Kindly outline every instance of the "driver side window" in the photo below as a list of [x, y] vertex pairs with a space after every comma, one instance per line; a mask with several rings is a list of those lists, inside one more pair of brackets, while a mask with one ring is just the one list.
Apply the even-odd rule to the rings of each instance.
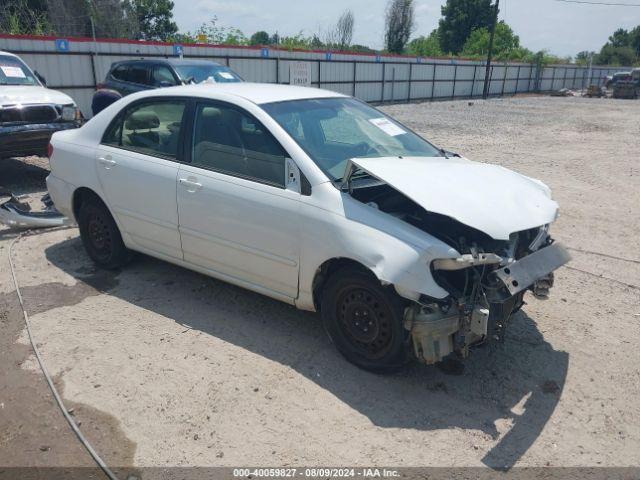
[[199, 104], [196, 109], [193, 139], [192, 161], [193, 165], [283, 188], [285, 183], [285, 164], [286, 152], [266, 128], [256, 119], [248, 113], [228, 106], [215, 104]]
[[163, 65], [156, 65], [152, 71], [152, 85], [159, 87], [165, 86], [176, 85], [175, 79], [170, 69]]

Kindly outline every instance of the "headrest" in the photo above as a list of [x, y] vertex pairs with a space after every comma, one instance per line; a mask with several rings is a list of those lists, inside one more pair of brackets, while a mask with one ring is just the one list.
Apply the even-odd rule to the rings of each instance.
[[147, 129], [158, 128], [160, 124], [159, 118], [155, 113], [148, 111], [135, 111], [132, 115], [128, 117], [125, 123], [125, 128], [129, 130], [134, 130]]
[[215, 107], [204, 107], [201, 112], [201, 116], [203, 120], [207, 120], [220, 119], [222, 115], [222, 113], [220, 109]]

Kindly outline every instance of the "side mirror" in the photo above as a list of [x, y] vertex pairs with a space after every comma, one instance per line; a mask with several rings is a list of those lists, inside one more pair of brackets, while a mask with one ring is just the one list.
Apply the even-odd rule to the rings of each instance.
[[462, 156], [457, 153], [445, 150], [443, 150], [443, 154], [444, 152], [447, 157], [460, 157]]
[[45, 87], [47, 83], [45, 78], [37, 71], [34, 71], [34, 74], [39, 81], [40, 81]]
[[175, 84], [171, 82], [166, 80], [163, 80], [159, 82], [158, 86], [162, 88], [168, 87], [175, 86]]

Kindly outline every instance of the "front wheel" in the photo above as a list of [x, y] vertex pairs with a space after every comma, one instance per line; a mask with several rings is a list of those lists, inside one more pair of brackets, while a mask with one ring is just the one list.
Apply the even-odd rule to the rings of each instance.
[[392, 287], [383, 287], [373, 274], [351, 268], [339, 269], [332, 274], [324, 288], [322, 297], [321, 310], [324, 327], [336, 347], [347, 360], [361, 368], [378, 373], [396, 371], [406, 364], [408, 357], [408, 341], [409, 333], [404, 329], [403, 320], [405, 303]]
[[91, 198], [86, 200], [81, 204], [78, 216], [78, 224], [82, 241], [86, 251], [92, 260], [101, 267], [108, 269], [113, 269], [121, 267], [131, 259], [131, 253], [125, 246], [118, 228], [107, 207], [97, 199]]

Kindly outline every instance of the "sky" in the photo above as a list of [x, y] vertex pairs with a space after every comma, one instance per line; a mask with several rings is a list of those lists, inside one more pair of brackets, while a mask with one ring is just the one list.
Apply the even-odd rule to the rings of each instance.
[[[293, 35], [302, 30], [305, 35], [321, 33], [336, 22], [341, 13], [347, 8], [352, 9], [356, 19], [353, 43], [363, 44], [378, 49], [382, 48], [384, 32], [384, 14], [387, 0], [175, 0], [174, 17], [181, 31], [194, 31], [199, 25], [216, 15], [220, 25], [238, 28], [248, 36], [261, 29], [271, 33], [276, 31], [283, 35]], [[500, 19], [506, 21], [520, 37], [522, 45], [534, 51], [546, 49], [557, 55], [566, 56], [585, 50], [598, 51], [614, 30], [620, 27], [629, 29], [640, 24], [640, 7], [628, 7], [563, 3], [556, 0], [500, 0]], [[440, 7], [446, 0], [415, 0], [416, 10], [416, 29], [413, 36], [428, 35], [437, 25], [440, 15]], [[601, 0], [615, 3], [620, 2], [640, 4], [639, 0]]]

